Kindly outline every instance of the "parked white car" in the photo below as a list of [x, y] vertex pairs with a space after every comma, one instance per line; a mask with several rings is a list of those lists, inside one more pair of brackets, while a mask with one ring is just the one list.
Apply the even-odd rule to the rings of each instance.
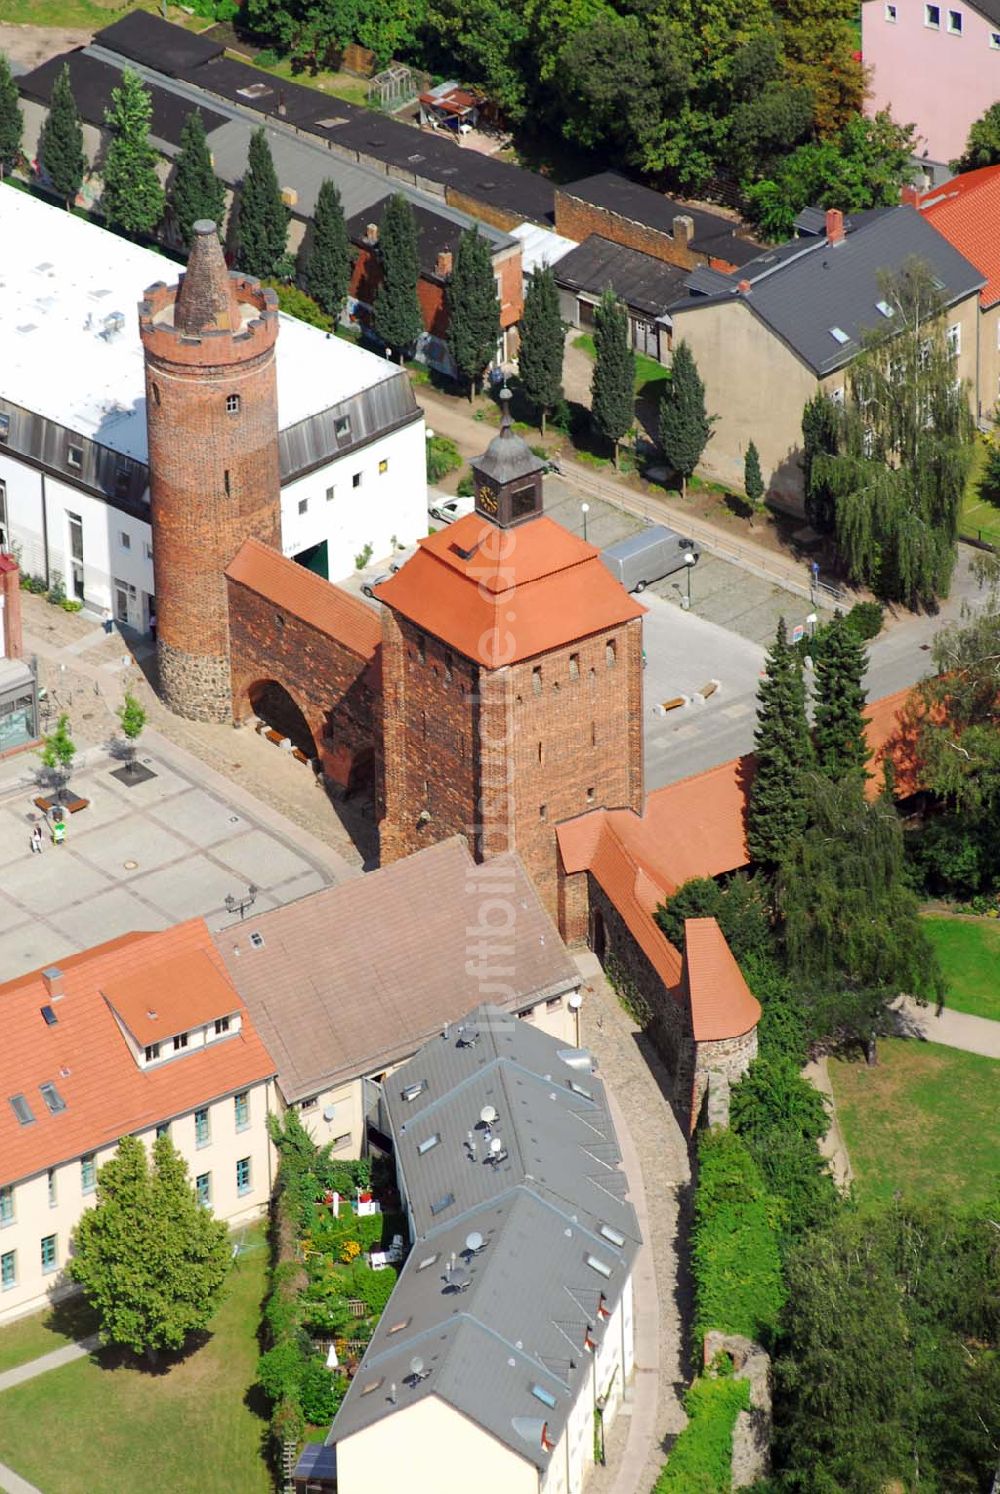
[[440, 502], [429, 508], [430, 517], [442, 523], [449, 524], [473, 512], [475, 507], [473, 497], [455, 497]]

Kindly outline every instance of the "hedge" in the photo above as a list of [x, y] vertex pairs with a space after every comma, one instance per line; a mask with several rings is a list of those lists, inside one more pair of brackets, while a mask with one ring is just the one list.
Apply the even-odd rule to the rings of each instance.
[[703, 1132], [698, 1141], [698, 1175], [695, 1193], [692, 1262], [696, 1290], [695, 1343], [699, 1345], [710, 1330], [746, 1336], [765, 1345], [771, 1344], [784, 1298], [779, 1239], [783, 1205], [767, 1192], [760, 1172], [746, 1144], [729, 1130]]
[[698, 1378], [685, 1394], [685, 1406], [689, 1419], [688, 1424], [678, 1437], [667, 1462], [653, 1486], [652, 1494], [671, 1494], [674, 1490], [687, 1494], [724, 1494], [731, 1489], [731, 1470], [733, 1431], [738, 1413], [749, 1408], [750, 1387], [748, 1380], [726, 1376]]

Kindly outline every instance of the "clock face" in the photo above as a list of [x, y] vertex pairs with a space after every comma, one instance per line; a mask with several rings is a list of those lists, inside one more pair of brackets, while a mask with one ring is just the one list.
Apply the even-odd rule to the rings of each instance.
[[482, 485], [477, 490], [477, 506], [484, 512], [494, 516], [498, 510], [498, 498], [488, 486]]

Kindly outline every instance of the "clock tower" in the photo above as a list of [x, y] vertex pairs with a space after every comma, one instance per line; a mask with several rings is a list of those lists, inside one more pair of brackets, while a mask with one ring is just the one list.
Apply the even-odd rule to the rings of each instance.
[[542, 476], [544, 464], [513, 431], [510, 410], [511, 393], [505, 386], [501, 391], [502, 415], [500, 431], [483, 454], [472, 462], [475, 490], [476, 513], [505, 530], [541, 515], [543, 509]]

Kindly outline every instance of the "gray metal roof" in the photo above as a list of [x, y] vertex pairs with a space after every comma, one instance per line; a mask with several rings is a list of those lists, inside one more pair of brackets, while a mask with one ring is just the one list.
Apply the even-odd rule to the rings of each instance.
[[489, 476], [499, 485], [504, 486], [515, 480], [540, 472], [546, 463], [535, 454], [521, 436], [514, 432], [509, 423], [504, 423], [500, 431], [490, 442], [485, 452], [473, 460], [472, 465], [475, 470]]
[[[386, 1082], [385, 1097], [402, 1184], [416, 1235], [400, 1278], [328, 1437], [333, 1444], [425, 1396], [438, 1396], [540, 1469], [547, 1468], [549, 1454], [542, 1445], [541, 1424], [547, 1422], [550, 1442], [557, 1443], [604, 1330], [604, 1314], [613, 1312], [629, 1275], [640, 1238], [603, 1085], [592, 1070], [591, 1057], [490, 1006], [480, 1006], [428, 1044]], [[500, 1160], [492, 1164], [491, 1140], [501, 1142]], [[488, 1126], [481, 1118], [489, 1105], [497, 1114]]]
[[684, 336], [683, 319], [738, 293], [738, 281], [749, 281], [751, 289], [740, 296], [747, 306], [820, 377], [850, 362], [859, 351], [864, 332], [885, 324], [876, 304], [882, 297], [877, 280], [881, 271], [898, 272], [912, 258], [925, 262], [939, 281], [944, 302], [950, 306], [964, 299], [985, 284], [984, 277], [911, 206], [901, 206], [861, 217], [839, 243], [831, 244], [824, 238], [805, 238], [768, 252], [741, 268], [728, 291], [678, 302], [670, 308], [677, 334]]

